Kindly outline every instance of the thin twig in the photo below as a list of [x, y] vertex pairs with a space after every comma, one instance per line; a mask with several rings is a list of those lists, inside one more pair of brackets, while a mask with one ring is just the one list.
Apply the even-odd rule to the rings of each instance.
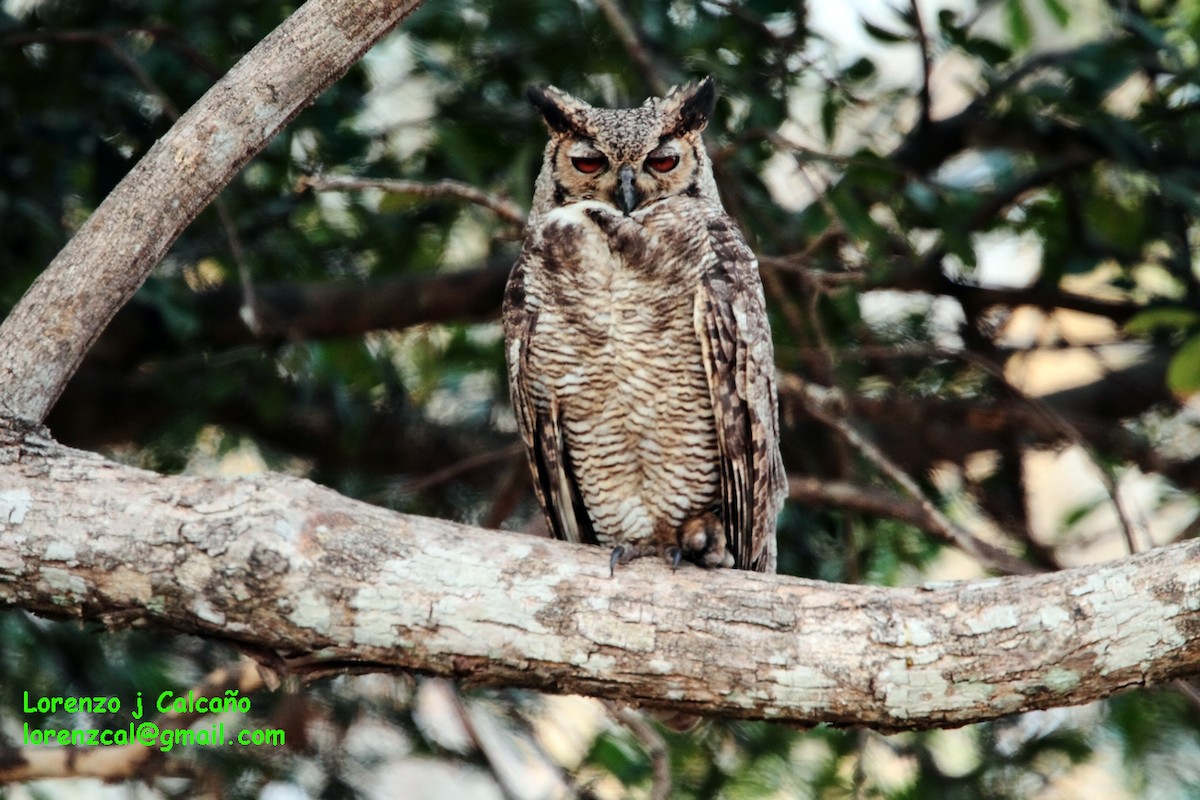
[[1186, 679], [1179, 679], [1174, 682], [1175, 688], [1189, 701], [1198, 712], [1200, 712], [1200, 690], [1192, 683]]
[[459, 721], [473, 748], [481, 754], [499, 791], [506, 800], [515, 800], [520, 796], [511, 785], [511, 770], [506, 768], [503, 756], [496, 752], [492, 742], [485, 737], [481, 737], [477, 726], [464, 702], [457, 685], [452, 681], [442, 678], [426, 678], [428, 682], [435, 683], [444, 694], [445, 699], [451, 704]]
[[528, 494], [529, 480], [529, 471], [524, 454], [518, 454], [513, 457], [508, 468], [504, 470], [494, 489], [488, 508], [480, 520], [481, 527], [491, 529], [498, 528], [513, 512], [522, 498]]
[[654, 727], [645, 718], [641, 713], [628, 707], [616, 708], [609, 704], [610, 710], [618, 721], [629, 730], [632, 735], [640, 741], [651, 761], [652, 773], [652, 781], [650, 795], [651, 800], [669, 800], [672, 788], [672, 779], [670, 767], [669, 750], [664, 739]]
[[730, 2], [730, 0], [707, 0], [707, 4], [721, 9], [767, 40], [774, 43], [786, 43], [790, 37], [794, 36], [794, 32], [786, 37], [778, 34], [758, 16], [747, 9], [740, 3]]
[[134, 77], [145, 89], [156, 97], [162, 105], [163, 111], [173, 123], [179, 118], [180, 113], [167, 94], [142, 66], [112, 38], [105, 36], [98, 36], [96, 41], [103, 45]]
[[372, 179], [348, 177], [311, 175], [301, 177], [297, 182], [297, 191], [309, 189], [316, 191], [343, 191], [375, 189], [391, 193], [412, 195], [429, 199], [455, 198], [479, 205], [492, 211], [505, 220], [519, 226], [525, 225], [526, 215], [518, 206], [507, 199], [484, 191], [467, 183], [448, 179], [432, 182], [395, 179]]
[[932, 63], [927, 36], [922, 19], [919, 6], [919, 0], [910, 0], [910, 7], [917, 38], [920, 53], [922, 70], [922, 83], [919, 91], [920, 107], [920, 116], [919, 125], [927, 125], [931, 119], [932, 98], [930, 85], [931, 81]]
[[815, 270], [807, 265], [812, 250], [812, 245], [799, 253], [759, 257], [760, 265], [765, 268], [805, 274], [809, 279], [819, 281], [833, 289], [850, 284], [862, 292], [883, 289], [926, 293], [950, 297], [979, 306], [1029, 306], [1046, 309], [1065, 309], [1106, 318], [1119, 324], [1125, 322], [1137, 313], [1153, 307], [1130, 302], [1103, 299], [1035, 284], [1027, 287], [988, 287], [955, 281], [947, 277], [937, 267], [936, 258], [932, 261], [927, 257], [918, 265], [900, 272], [894, 271], [880, 279], [873, 279], [867, 273], [858, 271], [826, 272]]
[[166, 93], [152, 77], [117, 41], [115, 36], [143, 32], [141, 29], [131, 29], [112, 33], [83, 29], [51, 31], [47, 30], [15, 33], [0, 37], [0, 46], [51, 43], [80, 43], [100, 45], [118, 60], [121, 64], [148, 93], [156, 97], [162, 106], [164, 112], [173, 122], [179, 118], [180, 113]]
[[649, 53], [645, 47], [637, 30], [619, 4], [618, 0], [596, 0], [596, 4], [604, 15], [615, 35], [622, 45], [648, 88], [656, 95], [665, 95], [671, 86], [662, 78]]
[[838, 359], [820, 313], [820, 301], [828, 292], [821, 282], [808, 282], [805, 276], [801, 274], [801, 279], [808, 288], [809, 302], [809, 309], [808, 320], [817, 344], [817, 350], [821, 357], [822, 368], [826, 374], [825, 379], [833, 381], [835, 376]]
[[189, 62], [191, 66], [200, 70], [213, 79], [218, 79], [226, 70], [216, 65], [174, 28], [166, 25], [150, 25], [100, 31], [87, 29], [43, 29], [15, 32], [0, 37], [0, 47], [13, 46], [23, 46], [28, 44], [84, 42], [89, 43], [125, 36], [139, 35], [164, 40], [167, 46]]
[[242, 291], [242, 301], [239, 311], [239, 316], [253, 336], [260, 336], [265, 331], [254, 282], [235, 222], [223, 195], [218, 195], [214, 201], [220, 222], [230, 247], [230, 252], [238, 271], [240, 284]]
[[1170, 543], [1175, 543], [1200, 536], [1200, 514], [1198, 514], [1180, 531], [1173, 537]]
[[799, 307], [781, 281], [779, 271], [775, 270], [761, 270], [760, 274], [766, 296], [772, 300], [778, 306], [794, 337], [799, 341], [804, 341], [804, 334], [805, 328]]
[[865, 765], [866, 748], [872, 733], [866, 729], [859, 729], [855, 737], [855, 763], [852, 778], [852, 784], [854, 800], [864, 800], [867, 796], [867, 779]]
[[477, 469], [510, 460], [523, 454], [523, 447], [519, 442], [510, 446], [479, 453], [424, 476], [402, 482], [388, 493], [399, 492], [414, 493], [426, 490], [452, 480]]

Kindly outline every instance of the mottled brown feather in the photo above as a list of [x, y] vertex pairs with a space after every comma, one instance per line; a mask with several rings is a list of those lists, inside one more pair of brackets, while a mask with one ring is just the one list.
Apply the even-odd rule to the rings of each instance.
[[756, 259], [731, 219], [722, 215], [707, 224], [715, 258], [703, 275], [703, 326], [697, 330], [704, 341], [705, 365], [718, 425], [722, 482], [721, 493], [727, 537], [738, 568], [774, 573], [776, 564], [775, 521], [787, 493], [778, 442], [777, 404], [770, 332]]
[[[768, 572], [775, 571], [775, 521], [784, 499], [784, 474], [780, 458], [771, 338], [756, 261], [739, 230], [722, 208], [700, 135], [712, 106], [712, 84], [707, 81], [626, 110], [596, 109], [550, 86], [536, 94], [551, 133], [523, 248], [505, 293], [504, 322], [511, 393], [518, 428], [528, 454], [536, 494], [554, 536], [570, 541], [624, 546], [632, 556], [669, 551], [685, 529], [709, 545], [687, 554], [701, 563]], [[618, 210], [616, 171], [627, 163], [635, 181], [638, 203], [628, 214]], [[641, 161], [665, 147], [680, 159], [678, 168], [659, 175]], [[592, 175], [572, 168], [572, 157], [605, 157], [607, 168]], [[712, 526], [724, 528], [724, 541], [713, 542]]]
[[595, 536], [586, 514], [564, 445], [559, 420], [553, 409], [540, 411], [529, 394], [527, 355], [536, 317], [525, 305], [524, 281], [525, 259], [523, 255], [510, 274], [503, 305], [503, 321], [510, 350], [508, 360], [510, 393], [520, 435], [529, 461], [536, 497], [555, 538], [576, 543], [597, 544]]

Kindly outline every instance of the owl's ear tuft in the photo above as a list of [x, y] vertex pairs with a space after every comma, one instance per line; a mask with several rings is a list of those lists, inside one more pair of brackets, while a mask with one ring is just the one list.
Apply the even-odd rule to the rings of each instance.
[[560, 134], [565, 133], [583, 134], [578, 114], [586, 108], [586, 105], [555, 87], [547, 85], [530, 85], [526, 91], [526, 96], [533, 106], [538, 109], [551, 132]]
[[706, 77], [702, 80], [673, 91], [663, 100], [669, 112], [674, 111], [676, 119], [671, 131], [675, 135], [701, 131], [706, 127], [715, 107], [717, 93], [715, 81], [710, 77]]

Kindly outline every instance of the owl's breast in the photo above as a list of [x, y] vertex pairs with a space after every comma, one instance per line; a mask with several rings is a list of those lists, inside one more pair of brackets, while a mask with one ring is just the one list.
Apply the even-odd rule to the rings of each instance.
[[574, 372], [603, 365], [617, 372], [639, 366], [704, 373], [693, 317], [693, 306], [700, 283], [701, 255], [679, 245], [657, 227], [598, 202], [588, 200], [551, 211], [530, 243], [525, 301], [538, 312], [535, 341], [551, 350], [562, 350], [574, 361]]
[[537, 310], [537, 323], [530, 341], [529, 377], [536, 400], [548, 404], [553, 397], [562, 417], [566, 443], [585, 504], [601, 541], [630, 542], [648, 537], [657, 526], [677, 526], [688, 516], [711, 505], [718, 491], [716, 432], [702, 349], [694, 324], [700, 268], [686, 248], [666, 248], [663, 236], [651, 227], [598, 204], [580, 203], [549, 214], [532, 246], [525, 301]]

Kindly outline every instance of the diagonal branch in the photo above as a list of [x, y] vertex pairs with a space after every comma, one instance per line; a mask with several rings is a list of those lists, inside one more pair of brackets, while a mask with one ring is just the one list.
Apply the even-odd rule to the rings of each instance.
[[247, 55], [169, 130], [109, 195], [35, 283], [0, 327], [0, 408], [6, 415], [35, 423], [43, 420], [101, 331], [157, 265], [175, 239], [249, 159], [325, 88], [341, 76], [367, 49], [419, 5], [420, 0], [309, 0]]
[[670, 86], [662, 77], [634, 24], [621, 6], [619, 0], [597, 0], [596, 4], [608, 22], [618, 40], [625, 49], [628, 56], [636, 68], [642, 80], [652, 93], [659, 96], [665, 95]]
[[808, 413], [835, 431], [906, 493], [918, 508], [923, 521], [922, 527], [931, 531], [945, 541], [956, 546], [985, 566], [1006, 574], [1026, 574], [1036, 569], [1023, 560], [988, 545], [948, 518], [930, 501], [915, 480], [896, 464], [874, 443], [865, 438], [853, 425], [843, 418], [845, 399], [838, 391], [807, 382], [794, 375], [784, 374], [779, 388], [800, 401]]
[[610, 578], [602, 550], [399, 514], [353, 501], [309, 482], [276, 475], [234, 480], [160, 476], [57, 445], [35, 433], [0, 427], [0, 602], [46, 615], [99, 620], [111, 626], [148, 625], [234, 641], [252, 652], [279, 654], [271, 663], [300, 676], [351, 669], [412, 670], [475, 682], [583, 694], [704, 715], [867, 726], [885, 730], [956, 726], [1032, 709], [1087, 702], [1124, 690], [1200, 673], [1200, 542], [1188, 542], [1102, 565], [1049, 574], [900, 588], [841, 585], [730, 570], [668, 569], [653, 558], [632, 563]]
[[[945, 517], [930, 513], [929, 504], [901, 496], [889, 491], [842, 481], [821, 480], [807, 477], [788, 477], [789, 499], [810, 505], [857, 511], [875, 516], [902, 521], [953, 544], [955, 540], [947, 535]], [[985, 564], [1005, 574], [1030, 574], [1044, 570], [986, 541], [972, 537], [972, 544], [977, 549]]]

